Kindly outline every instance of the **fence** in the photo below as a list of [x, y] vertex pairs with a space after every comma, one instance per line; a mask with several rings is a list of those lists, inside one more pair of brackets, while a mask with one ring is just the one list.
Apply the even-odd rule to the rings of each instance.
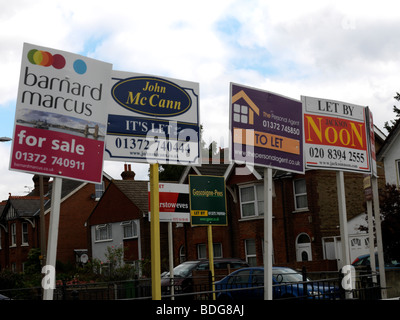
[[[371, 300], [380, 299], [379, 275], [368, 273], [357, 273], [356, 280], [352, 290], [345, 291], [341, 285], [343, 278], [341, 273], [307, 273], [303, 270], [303, 281], [279, 283], [273, 284], [273, 293], [274, 299], [348, 299]], [[185, 280], [185, 282], [175, 279], [175, 283], [171, 284], [171, 279], [164, 278], [162, 284], [162, 300], [168, 300], [172, 299], [179, 300], [213, 300], [214, 296], [217, 300], [230, 299], [246, 300], [263, 299], [263, 281], [258, 282], [224, 285], [215, 285], [215, 291], [212, 291], [212, 280], [209, 272], [203, 272]], [[56, 287], [54, 291], [54, 300], [99, 300], [152, 299], [151, 279], [126, 280], [125, 281], [68, 285], [64, 284]], [[14, 300], [42, 300], [42, 287], [34, 288], [0, 290], [0, 294]], [[216, 281], [222, 278], [224, 274], [216, 274]], [[174, 295], [170, 294], [172, 286], [174, 287]], [[375, 283], [374, 276], [378, 279]]]

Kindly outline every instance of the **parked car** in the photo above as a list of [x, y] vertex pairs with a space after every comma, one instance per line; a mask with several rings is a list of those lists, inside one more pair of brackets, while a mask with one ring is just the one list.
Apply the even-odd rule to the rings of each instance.
[[[173, 269], [174, 279], [173, 277], [174, 293], [176, 294], [193, 292], [193, 271], [198, 270], [209, 270], [209, 261], [205, 259], [200, 259], [202, 260], [186, 261], [184, 262]], [[214, 259], [214, 269], [236, 269], [245, 267], [249, 266], [247, 262], [240, 259], [230, 258], [221, 258], [219, 259]], [[162, 294], [166, 295], [170, 294], [170, 289], [172, 284], [172, 280], [170, 276], [170, 272], [164, 273], [161, 278]]]
[[10, 298], [4, 295], [0, 294], [0, 300], [12, 300]]
[[[339, 297], [339, 288], [335, 286], [331, 286], [326, 282], [313, 282], [308, 279], [303, 280], [302, 274], [290, 268], [284, 267], [273, 267], [272, 271], [273, 275], [273, 299], [294, 298], [332, 299]], [[215, 287], [217, 292], [217, 300], [222, 300], [226, 301], [235, 300], [264, 300], [264, 267], [248, 267], [233, 272], [221, 280], [215, 283]]]
[[[354, 260], [352, 264], [354, 267], [365, 268], [370, 267], [370, 254], [366, 254], [358, 257]], [[400, 268], [400, 262], [396, 260], [391, 260], [387, 261], [385, 258], [385, 269]], [[378, 254], [376, 253], [375, 253], [375, 265], [378, 270], [379, 268]]]

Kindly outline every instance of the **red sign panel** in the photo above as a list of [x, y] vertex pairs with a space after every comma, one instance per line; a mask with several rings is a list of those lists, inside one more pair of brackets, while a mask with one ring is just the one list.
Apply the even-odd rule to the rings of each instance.
[[97, 183], [102, 182], [103, 157], [107, 124], [107, 113], [106, 106], [107, 98], [110, 87], [111, 64], [106, 63], [59, 50], [28, 44], [24, 44], [15, 117], [13, 144], [10, 160], [10, 169], [15, 170], [80, 180]]
[[302, 101], [304, 109], [304, 145], [306, 164], [306, 168], [314, 168], [368, 173], [371, 172], [371, 156], [368, 117], [368, 108], [343, 102], [309, 97], [302, 97]]

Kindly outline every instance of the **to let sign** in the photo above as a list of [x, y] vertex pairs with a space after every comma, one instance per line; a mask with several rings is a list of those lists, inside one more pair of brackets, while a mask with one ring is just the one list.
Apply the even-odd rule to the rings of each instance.
[[189, 182], [190, 204], [191, 225], [204, 226], [208, 225], [215, 226], [223, 226], [227, 225], [226, 195], [225, 192], [225, 181], [224, 177], [210, 176], [203, 176], [189, 175]]
[[75, 54], [54, 49], [24, 43], [20, 78], [16, 109], [12, 150], [10, 160], [10, 169], [97, 183], [102, 181], [103, 158], [107, 116], [106, 107], [107, 95], [112, 65]]
[[339, 101], [308, 97], [302, 96], [302, 101], [304, 108], [304, 126], [306, 167], [324, 169], [367, 173], [371, 171], [370, 145], [368, 134], [368, 109], [361, 106]]
[[301, 102], [296, 100], [284, 97], [270, 92], [247, 87], [235, 84], [231, 84], [230, 107], [230, 123], [232, 147], [231, 150], [231, 159], [237, 162], [245, 162], [251, 165], [255, 165], [285, 170], [300, 173], [304, 173], [303, 151], [303, 115]]

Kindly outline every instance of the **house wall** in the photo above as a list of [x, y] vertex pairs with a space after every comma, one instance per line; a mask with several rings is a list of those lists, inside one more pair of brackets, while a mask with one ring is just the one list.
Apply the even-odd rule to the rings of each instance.
[[[276, 176], [274, 180], [273, 221], [273, 235], [274, 265], [298, 265], [297, 249], [302, 245], [297, 245], [298, 237], [303, 234], [307, 235], [309, 239], [310, 255], [311, 262], [307, 265], [316, 270], [327, 267], [336, 269], [336, 261], [332, 263], [324, 259], [324, 237], [340, 237], [336, 176], [336, 171], [320, 170], [307, 170], [304, 175], [297, 174]], [[216, 234], [226, 241], [222, 241], [224, 257], [234, 257], [246, 259], [245, 240], [250, 239], [255, 239], [257, 265], [263, 265], [263, 255], [264, 221], [263, 217], [242, 218], [240, 208], [239, 186], [251, 185], [264, 182], [253, 175], [233, 176], [227, 180], [228, 226], [215, 228]], [[344, 172], [345, 182], [347, 217], [348, 221], [366, 211], [362, 174]], [[184, 224], [181, 228], [175, 229], [175, 242], [174, 265], [179, 264], [179, 247], [184, 244], [186, 239], [187, 249], [186, 247], [187, 260], [197, 259], [197, 244], [207, 242], [207, 231], [199, 227], [194, 228]], [[295, 211], [294, 184], [295, 179], [306, 179], [308, 207], [304, 209]], [[384, 182], [382, 166], [379, 165], [379, 183], [381, 187]], [[219, 242], [213, 234], [214, 243]]]
[[[0, 255], [2, 258], [0, 262], [1, 266], [0, 270], [7, 268], [15, 270], [17, 272], [22, 272], [24, 267], [23, 268], [23, 264], [27, 261], [28, 252], [33, 248], [39, 247], [37, 236], [37, 228], [39, 223], [37, 219], [32, 219], [34, 226], [32, 224], [24, 220], [15, 219], [7, 222], [8, 228], [7, 234], [2, 228], [2, 245]], [[22, 240], [22, 222], [27, 222], [28, 230], [28, 243], [23, 245]], [[10, 225], [14, 223], [16, 224], [16, 245], [11, 245], [11, 236], [10, 231], [11, 229]]]
[[387, 151], [384, 160], [385, 174], [386, 182], [390, 184], [394, 184], [398, 186], [400, 185], [400, 181], [398, 180], [399, 174], [398, 170], [396, 166], [396, 160], [400, 160], [400, 139], [394, 139], [391, 146]]
[[[115, 247], [123, 245], [124, 244], [121, 223], [123, 221], [133, 220], [142, 218], [142, 214], [138, 208], [113, 184], [111, 184], [97, 206], [94, 214], [89, 217], [87, 222], [90, 227], [90, 244], [91, 242], [90, 254], [93, 258], [97, 258], [104, 262], [104, 255], [108, 247], [114, 246]], [[112, 240], [95, 242], [95, 225], [106, 224], [108, 223], [112, 224]], [[139, 236], [143, 237], [142, 231]], [[140, 226], [140, 230], [142, 230], [142, 226]]]
[[[99, 202], [94, 199], [95, 189], [95, 184], [87, 183], [78, 190], [75, 190], [72, 194], [61, 203], [60, 210], [59, 231], [58, 236], [57, 255], [56, 260], [64, 264], [74, 265], [76, 261], [76, 258], [74, 250], [79, 249], [88, 249], [88, 229], [86, 223], [87, 220], [92, 211]], [[48, 237], [48, 229], [50, 216], [51, 212], [45, 215], [46, 223], [46, 241]], [[108, 184], [108, 180], [104, 178], [106, 186]]]

